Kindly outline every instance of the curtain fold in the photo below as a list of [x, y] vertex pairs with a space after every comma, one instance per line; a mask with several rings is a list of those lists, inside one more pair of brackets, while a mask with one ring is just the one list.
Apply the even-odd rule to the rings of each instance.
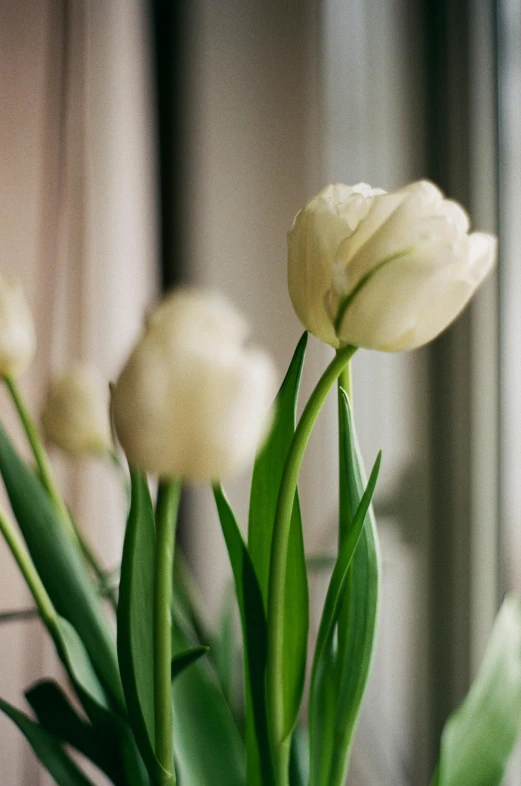
[[[0, 180], [0, 274], [22, 280], [36, 319], [39, 346], [36, 359], [20, 381], [34, 413], [39, 411], [49, 376], [75, 360], [96, 362], [108, 380], [115, 378], [144, 315], [157, 290], [155, 135], [151, 94], [150, 27], [145, 5], [138, 0], [41, 0], [1, 0], [0, 5], [0, 143], [2, 176]], [[52, 454], [63, 489], [86, 534], [97, 547], [102, 562], [111, 567], [119, 558], [124, 522], [124, 503], [111, 469], [86, 460], [81, 467]], [[23, 689], [34, 679], [61, 673], [54, 654], [38, 621], [0, 626], [0, 695], [23, 707]], [[0, 717], [0, 783], [36, 785], [49, 783], [19, 732], [4, 717]], [[0, 609], [24, 607], [31, 604], [5, 544], [0, 543]], [[1, 419], [13, 430], [20, 445], [25, 446], [5, 394], [1, 396]], [[98, 773], [94, 782], [103, 783]]]

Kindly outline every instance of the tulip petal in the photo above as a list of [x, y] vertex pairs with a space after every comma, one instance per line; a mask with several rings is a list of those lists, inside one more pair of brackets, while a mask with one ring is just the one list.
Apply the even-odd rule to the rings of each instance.
[[[342, 342], [387, 351], [397, 351], [414, 348], [433, 339], [454, 320], [466, 304], [481, 280], [475, 280], [469, 273], [469, 267], [461, 265], [450, 244], [425, 244], [377, 271], [354, 299], [346, 313], [339, 332]], [[442, 265], [437, 261], [441, 258], [446, 262]]]
[[306, 205], [297, 216], [291, 230], [288, 234], [288, 287], [293, 306], [299, 318], [308, 329], [327, 343], [338, 346], [337, 339], [325, 306], [325, 297], [332, 284], [332, 268], [340, 243], [352, 232], [344, 217], [339, 214], [331, 200], [319, 196]]

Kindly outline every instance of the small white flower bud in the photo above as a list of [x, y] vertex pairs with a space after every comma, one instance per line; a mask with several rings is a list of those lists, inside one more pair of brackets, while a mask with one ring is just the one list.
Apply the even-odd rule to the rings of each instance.
[[46, 439], [68, 453], [77, 456], [92, 453], [104, 453], [112, 449], [109, 409], [109, 394], [108, 385], [97, 368], [89, 364], [78, 364], [69, 368], [50, 385], [46, 402], [41, 415], [42, 426]]
[[36, 338], [34, 325], [31, 313], [24, 295], [21, 284], [17, 282], [11, 282], [0, 276], [0, 374], [15, 377], [19, 375], [31, 361], [36, 348]]

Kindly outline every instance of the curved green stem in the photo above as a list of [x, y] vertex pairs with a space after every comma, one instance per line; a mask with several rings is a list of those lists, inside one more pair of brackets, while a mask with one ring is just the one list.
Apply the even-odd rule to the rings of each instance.
[[181, 491], [181, 481], [173, 480], [160, 483], [156, 508], [156, 539], [154, 601], [154, 685], [156, 756], [166, 772], [164, 777], [158, 782], [157, 786], [176, 783], [173, 753], [173, 732], [171, 674], [172, 649], [171, 642], [171, 608], [174, 553], [177, 516]]
[[[48, 456], [42, 443], [38, 429], [26, 405], [16, 380], [5, 374], [4, 380], [19, 416], [33, 454], [41, 481], [58, 512], [61, 519], [69, 534], [79, 548], [103, 589], [104, 587], [104, 573], [94, 551], [73, 520], [57, 485]], [[114, 608], [117, 607], [116, 596], [111, 592], [109, 598]]]
[[344, 367], [338, 378], [338, 384], [344, 389], [348, 396], [350, 402], [352, 407], [352, 379], [351, 362], [349, 361]]
[[289, 732], [285, 727], [284, 709], [283, 674], [284, 599], [285, 589], [287, 554], [291, 517], [299, 473], [306, 446], [316, 419], [329, 391], [356, 350], [357, 348], [349, 345], [340, 349], [321, 377], [307, 403], [294, 434], [287, 457], [279, 491], [274, 523], [270, 569], [268, 603], [268, 654], [267, 673], [268, 703], [277, 786], [286, 786], [288, 782], [287, 747], [285, 740]]
[[0, 529], [15, 559], [36, 603], [41, 618], [48, 629], [54, 635], [56, 620], [56, 612], [31, 558], [20, 536], [2, 508], [0, 508]]
[[[339, 428], [338, 432], [339, 438], [339, 505], [340, 511], [350, 511], [348, 487], [344, 480], [346, 476], [345, 457], [343, 447], [343, 438], [341, 428], [343, 413], [343, 406], [341, 398], [340, 387], [347, 393], [351, 407], [353, 402], [352, 393], [352, 384], [351, 363], [348, 362], [341, 373], [338, 379], [338, 418]], [[344, 516], [340, 516], [338, 539], [338, 548], [340, 553], [346, 533], [347, 523]]]
[[42, 483], [52, 500], [69, 532], [77, 539], [77, 534], [64, 501], [57, 486], [47, 453], [44, 448], [36, 425], [26, 405], [16, 381], [12, 376], [5, 375], [4, 380], [17, 411], [35, 459], [40, 477]]

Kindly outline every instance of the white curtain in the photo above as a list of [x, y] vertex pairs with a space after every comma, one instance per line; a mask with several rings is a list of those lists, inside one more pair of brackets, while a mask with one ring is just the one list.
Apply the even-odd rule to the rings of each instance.
[[[108, 380], [115, 377], [156, 289], [155, 155], [153, 143], [149, 32], [144, 3], [139, 0], [39, 0], [0, 0], [0, 274], [22, 279], [36, 319], [39, 345], [37, 358], [20, 382], [34, 413], [38, 413], [49, 374], [78, 359], [96, 361]], [[119, 559], [123, 525], [123, 505], [110, 469], [86, 462], [80, 469], [56, 457], [56, 465], [69, 503], [108, 567]], [[0, 696], [23, 708], [23, 689], [35, 679], [59, 673], [56, 658], [38, 621], [0, 626]], [[0, 716], [0, 783], [23, 786], [48, 783], [24, 739], [6, 718]], [[31, 603], [6, 545], [0, 542], [0, 610], [26, 607]], [[14, 432], [21, 447], [25, 445], [6, 396], [1, 394], [1, 420]]]

